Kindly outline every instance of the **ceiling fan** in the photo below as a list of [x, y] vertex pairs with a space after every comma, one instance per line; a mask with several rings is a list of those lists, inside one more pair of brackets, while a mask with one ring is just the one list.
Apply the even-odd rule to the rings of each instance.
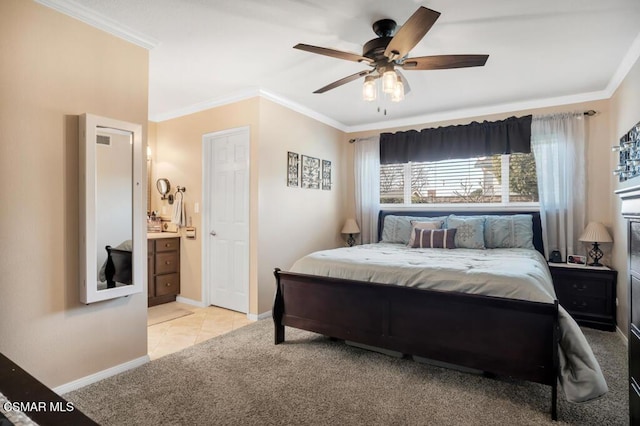
[[393, 101], [403, 100], [405, 91], [404, 85], [408, 87], [406, 80], [397, 68], [405, 70], [427, 70], [446, 69], [484, 66], [489, 55], [442, 55], [415, 57], [407, 57], [408, 53], [426, 34], [431, 28], [439, 17], [441, 13], [424, 7], [420, 7], [395, 34], [396, 22], [391, 19], [384, 19], [376, 21], [372, 27], [378, 37], [369, 41], [364, 44], [362, 55], [354, 53], [304, 44], [298, 44], [293, 48], [318, 54], [366, 64], [371, 68], [340, 79], [317, 90], [312, 93], [323, 93], [365, 76], [363, 91], [364, 100], [375, 100], [377, 90], [375, 84], [375, 79], [382, 78], [382, 91], [390, 94]]

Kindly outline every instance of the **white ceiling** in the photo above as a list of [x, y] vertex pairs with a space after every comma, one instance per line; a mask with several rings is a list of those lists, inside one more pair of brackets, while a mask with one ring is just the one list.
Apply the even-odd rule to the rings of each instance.
[[[496, 112], [606, 98], [610, 96], [640, 53], [640, 0], [394, 0], [102, 0], [37, 0], [105, 29], [154, 45], [150, 51], [149, 112], [151, 120], [158, 121], [260, 93], [344, 130], [352, 131], [417, 123]], [[376, 36], [370, 25], [380, 18], [392, 18], [401, 26], [420, 5], [441, 12], [441, 17], [408, 56], [447, 54], [490, 54], [486, 67], [430, 71], [404, 71], [412, 91], [402, 103], [368, 103], [361, 99], [362, 79], [352, 82], [323, 94], [312, 94], [314, 90], [343, 77], [368, 68], [364, 65], [292, 49], [297, 42], [362, 54], [362, 44]]]

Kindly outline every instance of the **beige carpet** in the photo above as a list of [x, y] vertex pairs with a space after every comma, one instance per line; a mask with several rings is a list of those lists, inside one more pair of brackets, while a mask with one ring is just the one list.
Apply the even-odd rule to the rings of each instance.
[[583, 404], [569, 404], [560, 391], [558, 402], [559, 422], [552, 422], [549, 415], [551, 387], [502, 378], [494, 379], [391, 357], [352, 347], [316, 334], [287, 328], [286, 343], [273, 345], [273, 324], [271, 320], [263, 320], [65, 395], [78, 408], [102, 425], [297, 425], [480, 425], [628, 425], [628, 394], [625, 344], [615, 333], [585, 329], [585, 334], [601, 366], [611, 391], [599, 400]]
[[155, 306], [148, 308], [148, 318], [147, 325], [150, 326], [182, 317], [193, 314], [193, 312], [189, 310], [176, 305], [175, 303], [168, 303]]

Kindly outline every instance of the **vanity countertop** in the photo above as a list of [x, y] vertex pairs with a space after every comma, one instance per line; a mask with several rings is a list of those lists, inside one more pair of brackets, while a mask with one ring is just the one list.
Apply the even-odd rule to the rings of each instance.
[[181, 235], [177, 232], [151, 232], [147, 233], [147, 238], [150, 239], [171, 238], [179, 238]]

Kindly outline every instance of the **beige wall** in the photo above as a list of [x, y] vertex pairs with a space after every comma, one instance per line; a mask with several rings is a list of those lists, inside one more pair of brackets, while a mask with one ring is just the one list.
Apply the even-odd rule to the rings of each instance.
[[[311, 251], [340, 245], [339, 225], [344, 219], [344, 163], [340, 152], [344, 144], [344, 133], [264, 99], [258, 97], [157, 123], [152, 180], [162, 177], [168, 178], [173, 186], [179, 185], [187, 188], [184, 199], [188, 216], [198, 231], [197, 240], [182, 239], [181, 276], [181, 296], [202, 303], [202, 239], [209, 231], [202, 229], [202, 138], [204, 134], [249, 125], [251, 142], [250, 191], [250, 314], [258, 314], [270, 311], [275, 287], [272, 272], [275, 267], [287, 268], [299, 257]], [[286, 155], [287, 151], [328, 159], [333, 163], [334, 188], [330, 191], [297, 189], [286, 187]], [[163, 214], [170, 215], [171, 207], [160, 200], [157, 192], [152, 190], [152, 206]], [[200, 203], [200, 213], [194, 213], [194, 203]]]
[[[191, 217], [192, 224], [197, 230], [197, 239], [193, 240], [181, 239], [181, 296], [196, 302], [202, 301], [202, 240], [209, 231], [202, 229], [202, 136], [208, 133], [246, 126], [250, 128], [251, 161], [250, 180], [250, 239], [255, 240], [257, 223], [255, 217], [258, 181], [256, 172], [258, 161], [257, 153], [259, 128], [258, 111], [258, 97], [236, 103], [157, 123], [153, 171], [153, 181], [158, 178], [168, 178], [173, 188], [179, 185], [185, 187], [184, 201], [187, 217]], [[152, 207], [162, 215], [171, 216], [172, 208], [167, 201], [161, 201], [157, 191], [152, 191]], [[254, 244], [250, 254], [251, 271], [255, 271], [257, 263], [257, 249]], [[250, 300], [250, 308], [254, 313], [258, 299]], [[254, 272], [251, 280], [251, 287], [255, 290], [256, 281]], [[199, 203], [199, 213], [194, 212], [194, 203]]]
[[[617, 90], [611, 100], [611, 131], [606, 140], [608, 148], [619, 144], [620, 137], [629, 131], [634, 125], [640, 121], [640, 60], [638, 60]], [[612, 204], [612, 213], [611, 222], [613, 226], [613, 266], [619, 271], [617, 289], [619, 302], [618, 315], [618, 326], [626, 335], [628, 332], [628, 305], [629, 277], [627, 273], [627, 250], [628, 245], [627, 224], [621, 215], [621, 205], [618, 197], [614, 197]], [[640, 184], [639, 179], [636, 178], [621, 184], [616, 179], [612, 179], [609, 192], [625, 187], [636, 186]], [[609, 163], [608, 170], [612, 171], [617, 163], [617, 157], [609, 152]]]
[[79, 303], [78, 224], [78, 115], [86, 112], [144, 125], [146, 133], [148, 86], [148, 55], [147, 51], [33, 2], [21, 0], [1, 0], [0, 5], [0, 179], [2, 183], [0, 265], [0, 350], [49, 386], [55, 387], [117, 365], [146, 355], [146, 294], [141, 294], [86, 306]]
[[[259, 296], [258, 313], [271, 310], [275, 289], [273, 269], [279, 267], [284, 270], [289, 269], [295, 260], [313, 251], [336, 247], [344, 244], [340, 232], [346, 218], [345, 207], [347, 203], [345, 170], [348, 166], [344, 159], [347, 145], [345, 133], [267, 100], [260, 98], [259, 186], [258, 268]], [[287, 187], [286, 159], [288, 151], [332, 161], [332, 190]]]

